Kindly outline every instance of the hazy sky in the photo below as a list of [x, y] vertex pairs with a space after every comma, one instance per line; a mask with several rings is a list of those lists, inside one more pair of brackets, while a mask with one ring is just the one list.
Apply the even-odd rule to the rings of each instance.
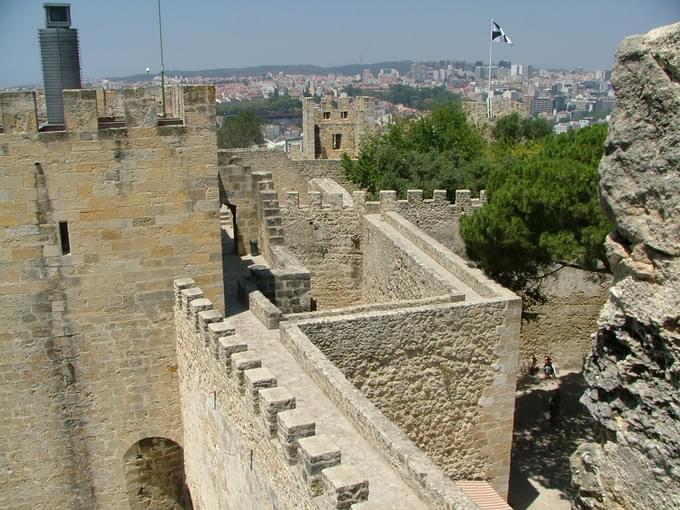
[[[494, 60], [503, 59], [540, 66], [571, 68], [580, 65], [588, 69], [611, 67], [616, 46], [625, 35], [645, 32], [654, 27], [680, 21], [680, 0], [487, 0], [483, 1], [429, 0], [348, 0], [328, 2], [322, 0], [258, 1], [238, 2], [231, 0], [162, 0], [164, 46], [166, 70], [235, 67], [269, 64], [305, 64], [334, 65], [408, 59], [415, 60], [450, 59], [487, 60], [491, 17], [495, 18], [515, 44], [511, 47], [499, 44], [494, 45]], [[70, 0], [73, 26], [79, 29], [83, 78], [141, 74], [148, 65], [154, 73], [159, 67], [157, 0]], [[0, 0], [0, 87], [42, 82], [37, 30], [45, 25], [41, 0]]]

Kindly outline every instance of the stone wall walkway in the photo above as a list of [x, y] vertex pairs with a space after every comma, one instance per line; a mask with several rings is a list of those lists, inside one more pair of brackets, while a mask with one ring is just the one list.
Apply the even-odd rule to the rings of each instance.
[[348, 420], [307, 375], [294, 358], [279, 341], [279, 330], [267, 330], [250, 311], [245, 311], [226, 318], [225, 322], [236, 329], [236, 333], [247, 332], [249, 349], [261, 358], [263, 366], [267, 367], [278, 380], [279, 385], [287, 388], [296, 396], [298, 409], [304, 409], [316, 418], [317, 434], [327, 434], [336, 444], [342, 453], [342, 463], [352, 465], [364, 473], [369, 481], [369, 501], [378, 508], [418, 510], [429, 508], [421, 500], [414, 490], [407, 486], [378, 450], [367, 442]]

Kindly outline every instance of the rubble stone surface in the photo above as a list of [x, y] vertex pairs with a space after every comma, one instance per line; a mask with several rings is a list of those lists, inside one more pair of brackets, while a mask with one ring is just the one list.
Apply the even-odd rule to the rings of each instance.
[[584, 444], [572, 457], [573, 483], [577, 492], [574, 507], [584, 509], [680, 508], [680, 212], [680, 22], [623, 40], [618, 50], [612, 80], [616, 93], [616, 104], [600, 170], [600, 190], [602, 206], [616, 227], [605, 242], [615, 282], [600, 316], [592, 353], [587, 361], [584, 375], [589, 387], [581, 400], [603, 427], [602, 444]]

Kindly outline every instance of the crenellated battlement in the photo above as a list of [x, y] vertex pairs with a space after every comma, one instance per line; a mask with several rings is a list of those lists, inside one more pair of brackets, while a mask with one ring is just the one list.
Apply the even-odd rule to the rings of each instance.
[[[199, 385], [205, 387], [197, 389], [213, 395], [213, 412], [218, 415], [223, 414], [233, 420], [236, 414], [240, 417], [234, 421], [247, 423], [249, 432], [259, 438], [254, 441], [265, 451], [258, 451], [258, 456], [276, 456], [276, 462], [289, 468], [289, 475], [306, 488], [309, 499], [324, 495], [318, 499], [321, 508], [333, 509], [348, 508], [355, 503], [368, 500], [369, 481], [358, 469], [343, 462], [341, 451], [333, 439], [318, 430], [316, 417], [304, 407], [298, 407], [298, 399], [289, 389], [278, 384], [278, 375], [275, 368], [267, 366], [262, 357], [249, 349], [249, 345], [234, 328], [230, 327], [191, 278], [174, 280], [175, 322], [178, 339], [178, 349], [191, 356], [191, 364], [179, 376], [184, 380], [193, 379], [200, 371]], [[219, 403], [224, 400], [233, 403], [223, 408]], [[250, 460], [252, 471], [253, 453], [251, 449]]]
[[65, 124], [40, 126], [38, 117], [36, 95], [34, 91], [9, 92], [0, 93], [0, 124], [4, 127], [0, 134], [8, 135], [37, 133], [42, 131], [91, 132], [105, 129], [122, 128], [150, 128], [171, 126], [194, 127], [212, 127], [215, 123], [215, 94], [213, 86], [203, 85], [175, 85], [167, 88], [166, 95], [169, 104], [168, 113], [172, 115], [161, 115], [157, 97], [148, 93], [145, 88], [126, 88], [114, 91], [105, 91], [101, 89], [76, 89], [63, 91]]
[[352, 209], [363, 214], [374, 214], [406, 208], [419, 208], [446, 207], [461, 214], [468, 214], [481, 207], [487, 203], [486, 190], [481, 190], [479, 197], [472, 198], [470, 190], [463, 189], [455, 191], [455, 200], [452, 202], [448, 200], [446, 190], [434, 190], [432, 199], [423, 199], [423, 190], [408, 190], [406, 200], [397, 200], [397, 192], [392, 190], [380, 190], [378, 201], [367, 201], [368, 195], [366, 191], [354, 191], [351, 195], [351, 201], [347, 200], [342, 192], [327, 192], [313, 191], [307, 192], [309, 205], [300, 205], [300, 191], [290, 191], [286, 193], [286, 208], [291, 209], [326, 209], [345, 210]]

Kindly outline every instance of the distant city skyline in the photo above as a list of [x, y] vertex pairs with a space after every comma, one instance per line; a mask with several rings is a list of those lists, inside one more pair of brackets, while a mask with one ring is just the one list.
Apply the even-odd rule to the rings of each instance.
[[[514, 3], [498, 0], [490, 0], [481, 4], [465, 4], [435, 0], [400, 2], [346, 0], [339, 9], [306, 0], [285, 4], [264, 1], [246, 5], [216, 0], [206, 0], [193, 4], [178, 0], [162, 0], [165, 65], [167, 70], [191, 70], [289, 64], [310, 64], [329, 66], [397, 60], [448, 60], [487, 61], [492, 15], [516, 44], [512, 47], [496, 42], [493, 58], [542, 67], [599, 69], [611, 67], [617, 45], [626, 36], [680, 20], [680, 2], [676, 0], [576, 0], [560, 3], [532, 0]], [[153, 75], [159, 72], [157, 0], [71, 0], [73, 27], [79, 29], [83, 79], [141, 74], [149, 66]], [[42, 0], [0, 0], [0, 87], [40, 84], [42, 79], [36, 30], [44, 26]]]

